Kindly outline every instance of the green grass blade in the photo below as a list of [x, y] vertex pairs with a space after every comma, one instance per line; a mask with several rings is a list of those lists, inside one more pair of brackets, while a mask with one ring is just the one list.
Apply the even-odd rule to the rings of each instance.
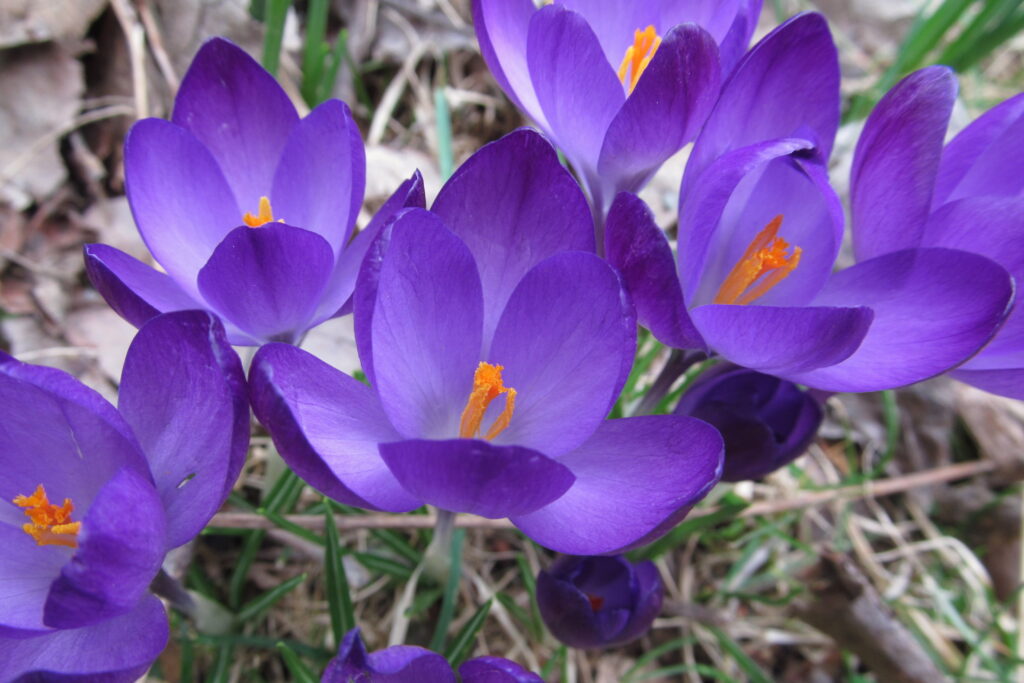
[[713, 634], [723, 648], [735, 660], [737, 664], [744, 672], [751, 683], [772, 683], [772, 680], [754, 660], [750, 658], [732, 638], [720, 628], [712, 625], [706, 626]]
[[325, 58], [329, 52], [329, 48], [325, 42], [326, 27], [329, 7], [328, 0], [309, 0], [306, 13], [307, 20], [304, 51], [302, 65], [302, 79], [300, 90], [303, 98], [310, 107], [314, 107], [320, 103], [318, 99]]
[[368, 569], [377, 573], [387, 575], [402, 581], [407, 581], [412, 574], [413, 570], [411, 567], [395, 560], [371, 553], [361, 552], [353, 552], [352, 555], [362, 564]]
[[239, 622], [244, 622], [257, 619], [268, 609], [284, 596], [306, 580], [308, 576], [304, 573], [286, 581], [248, 602], [238, 611], [237, 618]]
[[230, 643], [222, 643], [217, 649], [216, 656], [213, 668], [207, 680], [211, 683], [227, 683], [230, 679], [230, 669], [233, 661], [234, 645]]
[[276, 647], [280, 653], [285, 664], [292, 676], [292, 679], [298, 683], [318, 683], [319, 679], [301, 660], [297, 653], [284, 642], [279, 642]]
[[452, 175], [454, 168], [454, 161], [450, 113], [444, 88], [439, 87], [434, 89], [434, 104], [436, 120], [436, 128], [438, 143], [438, 160], [442, 182], [447, 180]]
[[267, 0], [265, 20], [266, 29], [264, 43], [262, 64], [267, 71], [276, 76], [279, 64], [285, 20], [291, 0]]
[[946, 46], [937, 61], [941, 64], [946, 64], [954, 67], [982, 40], [988, 42], [986, 34], [994, 28], [1009, 19], [1021, 4], [1023, 0], [987, 0], [974, 18], [952, 43]]
[[326, 587], [332, 628], [336, 644], [341, 642], [345, 634], [355, 626], [354, 611], [344, 565], [339, 536], [332, 512], [328, 506], [325, 516], [325, 533], [326, 539], [325, 562]]
[[477, 634], [485, 622], [490, 610], [493, 600], [487, 600], [476, 612], [458, 633], [446, 653], [446, 657], [454, 668], [458, 668], [468, 657]]
[[451, 548], [451, 563], [443, 595], [441, 608], [429, 648], [436, 652], [441, 652], [444, 648], [447, 636], [447, 631], [454, 613], [455, 603], [458, 591], [458, 586], [461, 575], [461, 567], [462, 547], [465, 536], [465, 530], [459, 529], [453, 533]]
[[676, 547], [693, 533], [704, 530], [735, 518], [741, 511], [747, 507], [748, 503], [731, 492], [722, 498], [721, 508], [712, 513], [689, 519], [684, 521], [660, 539], [646, 546], [628, 553], [628, 557], [635, 562], [654, 559]]

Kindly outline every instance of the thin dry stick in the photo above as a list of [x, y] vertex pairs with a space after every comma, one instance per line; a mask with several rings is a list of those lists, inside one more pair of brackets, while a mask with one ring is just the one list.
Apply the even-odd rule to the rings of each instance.
[[[893, 495], [915, 488], [961, 479], [995, 470], [998, 464], [990, 461], [976, 461], [958, 464], [869, 483], [816, 492], [785, 500], [755, 502], [742, 511], [740, 517], [767, 515], [816, 506], [838, 500], [852, 500]], [[366, 529], [412, 529], [433, 528], [436, 523], [436, 515], [401, 515], [382, 513], [361, 515], [343, 515], [335, 518], [339, 531]], [[270, 529], [278, 527], [275, 522], [257, 513], [235, 512], [222, 512], [214, 515], [209, 525], [214, 527], [251, 529]], [[514, 526], [506, 519], [490, 519], [464, 514], [456, 517], [455, 526], [459, 528], [486, 529], [510, 529]], [[319, 515], [286, 515], [287, 521], [303, 528], [319, 531], [324, 528], [324, 518]], [[716, 513], [719, 507], [691, 511], [690, 518]]]
[[148, 116], [148, 87], [146, 75], [145, 56], [146, 33], [135, 9], [128, 0], [112, 0], [111, 4], [118, 21], [125, 35], [128, 48], [133, 85], [133, 93], [135, 101], [135, 112], [136, 118], [141, 119]]

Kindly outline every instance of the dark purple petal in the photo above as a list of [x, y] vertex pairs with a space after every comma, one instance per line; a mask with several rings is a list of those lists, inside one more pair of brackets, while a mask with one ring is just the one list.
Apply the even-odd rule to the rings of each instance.
[[791, 380], [828, 391], [873, 391], [898, 387], [923, 380], [946, 371], [970, 357], [988, 341], [1006, 316], [1013, 299], [1013, 283], [1007, 272], [995, 263], [979, 255], [942, 248], [925, 248], [894, 252], [862, 262], [833, 276], [815, 303], [825, 306], [862, 305], [874, 312], [874, 319], [860, 347], [846, 360], [836, 365], [789, 376]]
[[548, 128], [533, 86], [527, 61], [527, 38], [530, 19], [537, 9], [532, 0], [472, 0], [474, 24], [481, 52], [494, 78], [513, 102], [542, 128]]
[[599, 151], [609, 125], [625, 100], [625, 92], [612, 67], [605, 58], [597, 38], [582, 16], [559, 6], [547, 6], [534, 13], [528, 30], [527, 57], [530, 74], [551, 136], [583, 175], [592, 173], [596, 168]]
[[208, 150], [187, 130], [163, 120], [146, 119], [134, 124], [125, 141], [125, 183], [127, 196], [139, 232], [156, 261], [190, 294], [197, 297], [196, 276], [221, 241], [231, 230], [241, 224], [245, 210], [239, 208], [224, 176]]
[[255, 355], [250, 372], [250, 396], [255, 415], [270, 433], [279, 452], [292, 469], [322, 493], [343, 503], [365, 508], [404, 512], [420, 506], [420, 502], [404, 491], [379, 456], [378, 442], [401, 439], [385, 415], [375, 391], [305, 352], [286, 344], [267, 344]]
[[648, 328], [662, 343], [676, 348], [701, 349], [706, 345], [687, 314], [671, 247], [646, 204], [635, 195], [623, 193], [617, 196], [610, 209], [606, 220], [605, 243], [606, 258], [619, 272], [636, 308], [638, 322]]
[[717, 160], [704, 175], [700, 194], [694, 194], [682, 210], [680, 218], [680, 269], [684, 297], [689, 307], [712, 303], [732, 270], [743, 257], [751, 242], [775, 219], [782, 216], [778, 236], [790, 245], [791, 252], [801, 249], [799, 266], [784, 279], [756, 300], [757, 305], [798, 306], [808, 303], [824, 284], [831, 272], [842, 240], [843, 216], [841, 203], [829, 184], [824, 167], [787, 152], [796, 142], [780, 140], [737, 150]]
[[57, 681], [64, 683], [131, 683], [142, 677], [166, 645], [169, 633], [167, 617], [162, 603], [156, 597], [146, 596], [128, 613], [87, 627], [54, 631], [44, 636], [25, 639], [0, 638], [0, 659], [4, 664], [3, 674], [18, 682]]
[[342, 315], [352, 312], [353, 304], [353, 294], [360, 267], [371, 245], [386, 225], [391, 222], [403, 208], [426, 208], [422, 175], [417, 170], [410, 178], [403, 182], [373, 217], [366, 227], [359, 232], [342, 250], [325, 290], [325, 294], [313, 322], [314, 325], [328, 318]]
[[334, 264], [332, 248], [320, 235], [285, 224], [269, 223], [257, 228], [237, 227], [221, 243], [199, 273], [198, 280], [201, 293], [211, 306], [244, 332], [262, 341], [280, 340], [295, 343], [305, 332], [318, 305]]
[[126, 356], [119, 393], [119, 410], [131, 426], [145, 453], [167, 516], [167, 548], [179, 546], [198, 534], [227, 497], [244, 463], [249, 443], [249, 404], [242, 364], [226, 339], [222, 324], [208, 312], [189, 311], [162, 315], [144, 326], [132, 343]]
[[958, 369], [948, 373], [952, 377], [988, 392], [1020, 400], [1024, 398], [1024, 363], [1020, 363], [1017, 367], [985, 370]]
[[403, 487], [419, 500], [444, 510], [469, 513], [490, 518], [500, 518], [532, 512], [560, 497], [573, 484], [574, 476], [565, 466], [534, 450], [517, 446], [499, 446], [477, 439], [454, 439], [445, 441], [414, 440], [379, 444], [382, 458]]
[[622, 292], [620, 282], [612, 267], [594, 255], [581, 252], [566, 252], [547, 259], [528, 273], [513, 293], [497, 327], [488, 362], [504, 367], [504, 385], [516, 389], [515, 410], [508, 428], [494, 439], [496, 443], [522, 445], [557, 457], [587, 440], [612, 408], [632, 363], [636, 344], [635, 317]]
[[649, 416], [605, 421], [586, 443], [557, 459], [574, 473], [576, 481], [566, 494], [550, 505], [535, 512], [512, 520], [522, 531], [539, 543], [560, 552], [579, 554], [598, 554], [615, 552], [634, 544], [667, 518], [691, 507], [713, 487], [721, 474], [723, 447], [721, 436], [706, 423], [679, 416]]
[[339, 653], [329, 664], [323, 675], [322, 683], [411, 683], [415, 681], [435, 683], [456, 683], [455, 675], [445, 658], [421, 647], [400, 645], [391, 647], [368, 655], [362, 642], [358, 628], [354, 628], [346, 634], [339, 648]]
[[[480, 358], [483, 303], [480, 280], [472, 255], [463, 242], [444, 227], [436, 216], [425, 211], [410, 209], [395, 221], [390, 230], [390, 238], [380, 264], [372, 317], [372, 358], [375, 384], [385, 412], [397, 430], [405, 437], [450, 438], [458, 435], [458, 421], [473, 386], [473, 376]], [[360, 307], [357, 298], [356, 316], [359, 325]]]
[[847, 358], [857, 350], [869, 329], [873, 315], [870, 308], [849, 303], [847, 307], [835, 306], [780, 307], [749, 305], [710, 305], [697, 308], [690, 312], [694, 322], [714, 351], [735, 364], [769, 374], [792, 374], [834, 365]]
[[510, 295], [527, 271], [552, 254], [567, 250], [594, 251], [594, 224], [586, 199], [575, 180], [559, 162], [554, 149], [543, 137], [529, 129], [519, 129], [483, 147], [469, 158], [443, 187], [431, 209], [466, 245], [472, 253], [480, 273], [484, 299], [484, 354]]
[[176, 97], [172, 120], [177, 125], [187, 129], [210, 150], [231, 186], [237, 204], [242, 210], [255, 212], [260, 197], [269, 195], [275, 170], [290, 133], [300, 120], [288, 97], [272, 76], [239, 47], [221, 37], [206, 42], [198, 52], [183, 80]]
[[459, 667], [458, 671], [463, 683], [543, 683], [543, 679], [538, 675], [528, 671], [518, 664], [504, 658], [489, 656], [482, 656], [467, 661]]
[[317, 107], [293, 129], [275, 171], [270, 196], [274, 217], [322, 236], [332, 248], [335, 258], [348, 241], [362, 203], [365, 185], [366, 164], [362, 139], [347, 105], [339, 100], [328, 100]]
[[44, 633], [50, 629], [43, 623], [43, 608], [52, 583], [73, 554], [73, 549], [55, 545], [38, 546], [34, 539], [21, 528], [26, 519], [19, 509], [6, 505], [9, 499], [4, 504], [5, 521], [0, 521], [0, 545], [5, 550], [0, 555], [0, 652], [5, 638], [30, 636], [33, 632]]
[[662, 163], [695, 137], [717, 98], [720, 78], [718, 51], [713, 38], [699, 26], [686, 24], [674, 28], [667, 34], [636, 86], [610, 124], [600, 152], [597, 170], [607, 190], [604, 194], [611, 199], [616, 191], [636, 192], [642, 188]]
[[44, 607], [44, 624], [61, 629], [83, 627], [130, 612], [143, 597], [161, 565], [166, 550], [164, 510], [158, 494], [151, 482], [128, 469], [123, 469], [100, 489], [84, 517], [78, 537], [79, 546], [52, 585]]
[[933, 66], [916, 72], [905, 78], [885, 95], [868, 118], [856, 148], [851, 175], [851, 201], [854, 247], [857, 258], [861, 260], [900, 249], [919, 246], [932, 200], [932, 194], [946, 130], [956, 97], [958, 85], [955, 74], [946, 66]]
[[805, 452], [814, 438], [823, 418], [821, 406], [815, 398], [790, 382], [728, 364], [724, 364], [704, 374], [682, 397], [674, 412], [704, 420], [719, 430], [725, 441], [725, 464], [722, 479], [726, 481], [740, 481], [759, 478], [781, 467]]
[[204, 306], [188, 294], [169, 276], [154, 269], [122, 251], [103, 244], [88, 244], [83, 248], [86, 270], [92, 284], [116, 312], [133, 325], [140, 327], [151, 318], [163, 312], [200, 308]]
[[721, 95], [696, 142], [687, 164], [680, 196], [687, 197], [697, 188], [698, 179], [714, 160], [725, 153], [745, 146], [779, 138], [797, 137], [810, 140], [821, 160], [828, 160], [839, 119], [839, 69], [837, 53], [824, 17], [815, 13], [804, 13], [791, 18], [762, 39], [743, 59], [723, 86]]
[[1019, 195], [1024, 189], [1024, 175], [1019, 172], [1019, 163], [1024, 150], [1024, 95], [1018, 95], [993, 108], [975, 121], [952, 140], [943, 153], [938, 172], [933, 200], [933, 208], [949, 201], [973, 195]]

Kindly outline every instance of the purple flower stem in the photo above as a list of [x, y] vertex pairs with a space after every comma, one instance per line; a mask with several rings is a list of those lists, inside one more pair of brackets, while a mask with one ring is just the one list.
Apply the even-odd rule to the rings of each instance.
[[691, 367], [697, 363], [707, 359], [707, 354], [702, 351], [673, 349], [667, 361], [647, 392], [640, 401], [632, 415], [637, 416], [652, 414], [658, 405], [669, 392], [676, 380], [680, 377]]
[[171, 576], [161, 569], [150, 585], [151, 592], [168, 601], [174, 609], [194, 620], [196, 609], [196, 603], [180, 581]]

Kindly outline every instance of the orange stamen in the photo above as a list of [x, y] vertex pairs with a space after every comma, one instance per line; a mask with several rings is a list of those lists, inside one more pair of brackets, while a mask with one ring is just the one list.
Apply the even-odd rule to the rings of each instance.
[[[248, 227], [259, 227], [269, 222], [274, 221], [271, 205], [269, 198], [262, 195], [259, 201], [258, 213], [255, 215], [249, 212], [244, 213], [242, 220]], [[284, 222], [282, 218], [276, 222]]]
[[618, 70], [618, 76], [623, 85], [628, 87], [628, 93], [631, 94], [636, 86], [642, 74], [647, 67], [661, 43], [661, 39], [657, 34], [653, 25], [649, 25], [643, 30], [634, 30], [634, 43], [626, 49], [623, 59]]
[[792, 254], [787, 255], [786, 251], [790, 246], [785, 240], [776, 236], [784, 216], [780, 215], [771, 220], [767, 226], [754, 237], [743, 255], [728, 274], [714, 299], [714, 304], [729, 304], [746, 305], [761, 297], [782, 281], [798, 266], [802, 251], [800, 247], [794, 245]]
[[484, 435], [483, 439], [490, 440], [494, 438], [508, 427], [513, 413], [516, 393], [515, 389], [504, 386], [501, 373], [503, 366], [480, 362], [474, 376], [473, 387], [461, 417], [459, 434], [460, 438], [476, 438], [480, 430], [482, 421], [487, 410], [492, 401], [502, 394], [506, 395], [504, 409]]
[[49, 502], [44, 486], [40, 484], [31, 496], [18, 495], [12, 502], [17, 506], [25, 509], [25, 515], [32, 521], [23, 525], [23, 530], [35, 539], [38, 545], [59, 545], [72, 548], [78, 548], [77, 535], [81, 528], [81, 522], [72, 522], [71, 517], [74, 507], [71, 499], [65, 499], [62, 506], [56, 506]]

